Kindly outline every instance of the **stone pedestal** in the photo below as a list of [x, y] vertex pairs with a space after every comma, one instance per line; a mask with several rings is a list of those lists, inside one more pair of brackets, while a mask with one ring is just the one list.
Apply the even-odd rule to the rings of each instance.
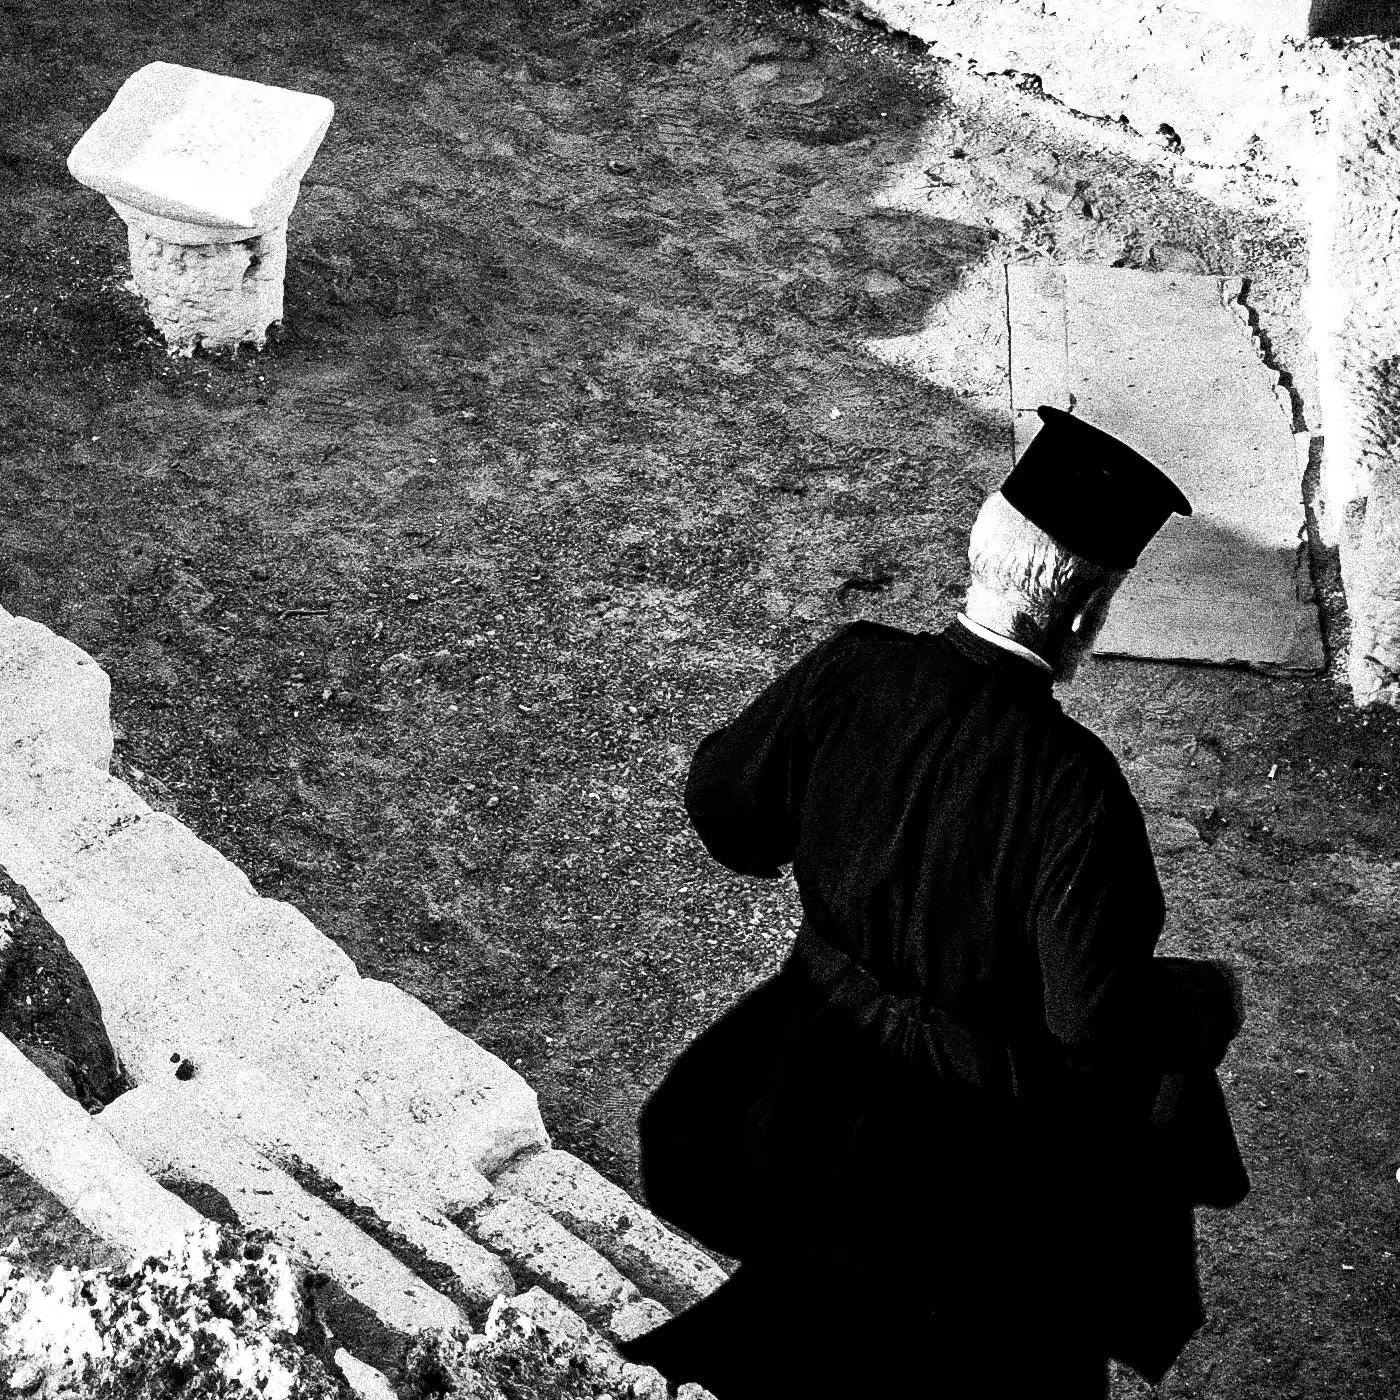
[[135, 217], [127, 223], [133, 289], [141, 296], [153, 322], [171, 348], [186, 355], [201, 347], [231, 347], [247, 342], [263, 346], [269, 326], [282, 320], [287, 228], [286, 222], [263, 234], [239, 241], [186, 243], [164, 240]]
[[269, 326], [282, 318], [288, 220], [303, 177], [329, 125], [334, 106], [325, 98], [160, 62], [147, 65], [122, 84], [111, 105], [76, 144], [67, 161], [73, 177], [104, 194], [128, 225], [133, 285], [172, 351], [188, 354], [198, 347], [231, 348], [247, 341], [262, 346]]

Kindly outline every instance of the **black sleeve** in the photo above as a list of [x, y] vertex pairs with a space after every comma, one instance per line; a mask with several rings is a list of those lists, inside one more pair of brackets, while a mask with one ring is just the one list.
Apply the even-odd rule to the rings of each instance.
[[1116, 772], [1082, 824], [1060, 845], [1042, 878], [1033, 922], [1044, 986], [1046, 1023], [1075, 1063], [1086, 1069], [1124, 1069], [1137, 1065], [1163, 1072], [1215, 1067], [1239, 1026], [1235, 989], [1228, 974], [1211, 963], [1152, 956], [1163, 921], [1162, 896], [1141, 814], [1126, 784]]
[[843, 629], [769, 684], [735, 719], [702, 740], [692, 760], [683, 798], [689, 819], [712, 857], [736, 872], [773, 879], [795, 854], [802, 791], [805, 783], [804, 714], [811, 685], [850, 630]]

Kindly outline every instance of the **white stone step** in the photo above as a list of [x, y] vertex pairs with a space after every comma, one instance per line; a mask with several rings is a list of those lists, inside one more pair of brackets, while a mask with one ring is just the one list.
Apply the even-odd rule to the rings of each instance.
[[307, 1193], [287, 1174], [243, 1141], [228, 1134], [196, 1104], [180, 1101], [144, 1085], [122, 1095], [97, 1116], [97, 1122], [154, 1177], [203, 1183], [221, 1192], [246, 1228], [266, 1229], [299, 1263], [329, 1276], [394, 1334], [407, 1338], [422, 1330], [464, 1328], [468, 1325], [459, 1308], [330, 1206]]
[[[0, 860], [27, 888], [89, 974], [120, 1057], [141, 1085], [103, 1112], [103, 1121], [151, 1171], [198, 1178], [224, 1193], [245, 1223], [261, 1226], [332, 1277], [341, 1277], [327, 1250], [366, 1251], [372, 1307], [400, 1328], [408, 1321], [404, 1267], [317, 1196], [337, 1191], [432, 1279], [449, 1271], [453, 1295], [478, 1308], [514, 1290], [511, 1269], [576, 1308], [614, 1339], [635, 1336], [670, 1316], [662, 1303], [644, 1296], [603, 1250], [681, 1303], [700, 1296], [724, 1276], [598, 1174], [566, 1154], [550, 1154], [533, 1092], [520, 1077], [394, 986], [358, 977], [348, 958], [289, 905], [259, 898], [242, 873], [173, 819], [157, 813], [95, 763], [86, 730], [106, 721], [82, 667], [59, 646], [46, 658], [43, 636], [0, 614], [0, 639], [18, 634], [34, 659], [29, 671], [61, 686], [77, 675], [90, 696], [62, 741], [34, 723], [11, 727], [0, 702]], [[487, 1180], [509, 1162], [499, 1188]]]
[[567, 1230], [547, 1212], [524, 1197], [505, 1195], [493, 1198], [462, 1217], [463, 1225], [472, 1235], [502, 1255], [520, 1277], [537, 1280], [593, 1322], [607, 1328], [619, 1310], [640, 1300], [639, 1290], [602, 1255]]
[[85, 968], [100, 998], [111, 1035], [138, 1078], [175, 1052], [190, 1058], [215, 1047], [260, 1064], [273, 1078], [314, 1097], [324, 1115], [373, 1132], [384, 1156], [415, 1172], [430, 1160], [450, 1179], [492, 1169], [521, 1150], [548, 1144], [534, 1092], [519, 1075], [410, 997], [388, 984], [359, 978], [346, 956], [289, 905], [241, 893], [228, 875], [239, 873], [170, 818], [149, 811], [125, 786], [90, 769], [70, 767], [30, 773], [0, 759], [0, 861], [24, 886]]
[[587, 1164], [560, 1150], [548, 1150], [524, 1156], [494, 1178], [497, 1189], [529, 1198], [606, 1257], [645, 1294], [678, 1311], [693, 1305], [725, 1281], [727, 1275], [713, 1260], [669, 1231], [653, 1214]]
[[[464, 1306], [476, 1317], [483, 1316], [496, 1297], [516, 1291], [511, 1272], [500, 1257], [461, 1231], [442, 1211], [443, 1200], [429, 1162], [414, 1180], [387, 1169], [371, 1147], [319, 1113], [313, 1103], [270, 1078], [258, 1068], [214, 1051], [188, 1080], [177, 1080], [169, 1063], [162, 1078], [141, 1085], [148, 1104], [164, 1099], [171, 1114], [204, 1113], [227, 1136], [239, 1139], [295, 1178], [302, 1173], [314, 1195], [335, 1192], [374, 1219], [391, 1240], [401, 1242], [428, 1267], [448, 1275]], [[491, 1188], [484, 1177], [477, 1176], [471, 1204], [486, 1200]]]
[[537, 1286], [516, 1297], [497, 1301], [483, 1331], [488, 1341], [507, 1346], [513, 1331], [526, 1335], [538, 1329], [559, 1352], [576, 1357], [587, 1373], [608, 1385], [615, 1394], [632, 1396], [639, 1400], [668, 1400], [668, 1387], [663, 1377], [655, 1369], [625, 1361], [582, 1317]]
[[80, 648], [36, 622], [0, 610], [0, 759], [40, 744], [72, 747], [77, 757], [106, 774], [111, 760], [113, 737], [109, 716], [110, 684], [105, 672]]
[[150, 1178], [142, 1164], [23, 1055], [5, 1036], [0, 1038], [0, 1155], [18, 1165], [59, 1200], [92, 1232], [130, 1253], [134, 1261], [163, 1253], [204, 1222], [198, 1212]]
[[[523, 1078], [412, 998], [388, 984], [360, 978], [344, 953], [289, 904], [259, 898], [243, 873], [174, 819], [151, 810], [135, 793], [97, 767], [110, 742], [103, 678], [66, 641], [0, 611], [0, 656], [20, 657], [8, 673], [0, 669], [0, 861], [21, 881], [84, 966], [99, 996], [112, 1038], [137, 1077], [157, 1073], [162, 1058], [219, 1050], [259, 1065], [275, 1080], [315, 1100], [322, 1115], [376, 1140], [380, 1157], [410, 1174], [432, 1170], [470, 1201], [478, 1173], [493, 1170], [521, 1151], [549, 1145], [534, 1092]], [[41, 726], [46, 707], [60, 723], [52, 734]]]

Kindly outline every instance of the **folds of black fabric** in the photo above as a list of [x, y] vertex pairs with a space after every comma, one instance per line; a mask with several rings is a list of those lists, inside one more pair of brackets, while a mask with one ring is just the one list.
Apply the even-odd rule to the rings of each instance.
[[927, 1397], [931, 1400], [1024, 1400], [1030, 1396], [1054, 1396], [1058, 1400], [1103, 1400], [1107, 1387], [1106, 1357], [1049, 1298], [1037, 1312], [1014, 1318], [992, 1305], [935, 1314], [881, 1279], [858, 1270], [804, 1267], [803, 1273], [775, 1264], [747, 1264], [707, 1299], [656, 1330], [619, 1348], [625, 1358], [658, 1368], [674, 1386], [697, 1381], [721, 1400], [854, 1400], [858, 1397]]
[[1017, 1334], [1054, 1335], [1036, 1321], [1051, 1307], [1081, 1353], [1115, 1355], [1155, 1382], [1201, 1321], [1191, 1207], [1238, 1201], [1248, 1186], [1214, 1068], [1240, 1021], [1229, 976], [1210, 964], [1153, 956], [1166, 914], [1142, 815], [1111, 753], [1056, 705], [1046, 673], [956, 626], [933, 636], [860, 623], [843, 630], [804, 657], [698, 748], [686, 788], [687, 812], [712, 855], [738, 872], [767, 878], [791, 862], [806, 917], [788, 964], [686, 1048], [646, 1108], [641, 1123], [644, 1188], [653, 1210], [746, 1267], [696, 1319], [677, 1318], [640, 1347], [697, 1339], [730, 1350], [718, 1322], [743, 1330], [744, 1299], [763, 1298], [798, 1333], [821, 1309], [804, 1280], [867, 1276], [908, 1315], [972, 1337], [988, 1318]]

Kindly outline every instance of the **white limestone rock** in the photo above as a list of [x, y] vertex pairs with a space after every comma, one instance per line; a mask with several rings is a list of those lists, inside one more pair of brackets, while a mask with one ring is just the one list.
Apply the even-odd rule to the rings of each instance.
[[146, 228], [147, 221], [135, 211], [128, 221], [128, 242], [132, 274], [131, 286], [142, 298], [152, 320], [174, 352], [190, 356], [199, 347], [226, 348], [250, 342], [261, 348], [271, 325], [282, 320], [287, 243], [286, 223], [242, 241], [181, 244], [164, 240]]
[[[249, 1063], [214, 1050], [198, 1061], [197, 1071], [186, 1080], [179, 1080], [168, 1063], [162, 1075], [143, 1084], [140, 1091], [149, 1105], [163, 1100], [174, 1119], [191, 1112], [207, 1116], [221, 1132], [255, 1148], [263, 1158], [293, 1173], [305, 1172], [319, 1184], [369, 1213], [391, 1234], [452, 1279], [457, 1295], [476, 1315], [484, 1314], [496, 1297], [516, 1291], [510, 1271], [498, 1256], [462, 1232], [434, 1204], [430, 1162], [419, 1177], [406, 1177], [387, 1168], [363, 1140], [325, 1117], [305, 1095], [291, 1091]], [[484, 1177], [477, 1177], [476, 1202], [485, 1198], [491, 1190]]]
[[643, 1298], [622, 1304], [613, 1314], [606, 1325], [609, 1335], [620, 1341], [629, 1341], [654, 1329], [670, 1319], [672, 1315], [668, 1309], [651, 1299]]
[[560, 1357], [575, 1358], [587, 1373], [608, 1385], [613, 1394], [643, 1400], [668, 1400], [669, 1390], [664, 1378], [655, 1369], [625, 1361], [585, 1320], [541, 1288], [536, 1287], [513, 1298], [497, 1300], [484, 1329], [485, 1342], [501, 1350], [509, 1350], [513, 1337], [540, 1334]]
[[186, 1393], [181, 1362], [197, 1357], [198, 1391], [232, 1400], [340, 1400], [341, 1394], [318, 1358], [296, 1341], [311, 1320], [290, 1262], [280, 1249], [254, 1249], [207, 1222], [170, 1250], [125, 1269], [76, 1270], [59, 1265], [45, 1280], [12, 1273], [7, 1259], [0, 1255], [0, 1380], [6, 1393], [50, 1400]]
[[[542, 1288], [536, 1287], [519, 1296], [498, 1299], [481, 1333], [470, 1336], [437, 1333], [423, 1336], [409, 1355], [404, 1371], [412, 1393], [443, 1387], [458, 1400], [504, 1400], [503, 1383], [511, 1394], [590, 1396], [620, 1400], [669, 1400], [665, 1378], [652, 1368], [625, 1361], [595, 1329]], [[686, 1400], [713, 1400], [694, 1385], [681, 1388]]]

